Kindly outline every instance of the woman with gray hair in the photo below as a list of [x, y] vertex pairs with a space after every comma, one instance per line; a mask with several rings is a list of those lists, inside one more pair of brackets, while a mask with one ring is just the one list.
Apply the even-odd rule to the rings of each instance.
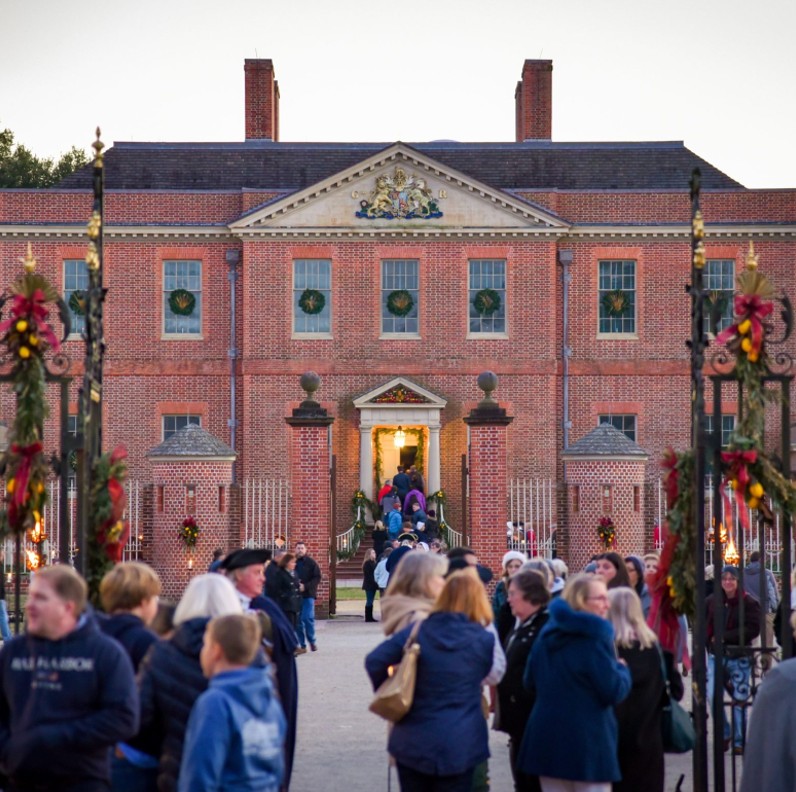
[[207, 623], [214, 617], [241, 613], [241, 604], [233, 584], [224, 576], [212, 572], [193, 578], [188, 585], [174, 613], [175, 632], [171, 639], [154, 644], [142, 662], [139, 675], [139, 684], [141, 700], [141, 730], [162, 728], [163, 736], [157, 782], [159, 792], [171, 792], [177, 788], [185, 732], [189, 716], [194, 703], [207, 687], [208, 683], [202, 672], [199, 658]]

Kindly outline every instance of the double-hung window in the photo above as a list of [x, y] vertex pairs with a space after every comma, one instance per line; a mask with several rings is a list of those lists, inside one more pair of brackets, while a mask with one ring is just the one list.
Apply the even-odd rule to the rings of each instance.
[[632, 260], [601, 260], [599, 264], [599, 334], [636, 334], [636, 262]]
[[468, 293], [469, 313], [469, 333], [474, 334], [498, 333], [503, 335], [506, 331], [506, 264], [505, 260], [485, 259], [469, 260], [469, 289]]
[[202, 331], [202, 262], [197, 260], [165, 260], [163, 264], [163, 334], [168, 335], [189, 335], [200, 336]]
[[331, 330], [331, 261], [321, 259], [301, 259], [293, 261], [293, 329], [295, 334], [329, 334]]
[[419, 331], [419, 305], [419, 284], [418, 261], [409, 259], [382, 260], [381, 285], [381, 333], [387, 335], [396, 334], [417, 335]]
[[719, 333], [733, 323], [733, 300], [735, 275], [734, 277], [734, 268], [735, 262], [731, 259], [708, 259], [703, 272], [703, 281], [704, 287], [707, 292], [707, 299], [705, 303], [705, 331], [710, 332], [710, 317], [714, 310], [718, 313], [719, 318], [716, 329]]
[[71, 329], [70, 334], [82, 334], [85, 328], [85, 313], [86, 297], [89, 285], [89, 278], [87, 266], [84, 259], [68, 259], [63, 261], [64, 300], [69, 308], [71, 320]]

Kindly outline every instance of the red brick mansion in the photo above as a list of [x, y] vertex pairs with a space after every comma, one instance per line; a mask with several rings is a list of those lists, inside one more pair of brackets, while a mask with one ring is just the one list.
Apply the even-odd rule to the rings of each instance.
[[[508, 520], [534, 527], [536, 551], [555, 551], [576, 566], [597, 549], [596, 521], [612, 515], [622, 553], [651, 546], [660, 455], [666, 445], [687, 446], [690, 426], [689, 365], [690, 304], [684, 290], [690, 274], [689, 178], [694, 167], [701, 168], [707, 251], [706, 282], [719, 300], [731, 292], [752, 240], [763, 271], [791, 295], [796, 285], [796, 190], [749, 190], [677, 142], [567, 143], [552, 140], [552, 62], [526, 60], [516, 91], [516, 134], [513, 143], [292, 143], [279, 141], [279, 91], [271, 60], [245, 61], [245, 140], [231, 143], [116, 143], [105, 153], [105, 446], [127, 445], [133, 478], [142, 483], [140, 533], [144, 555], [163, 568], [184, 565], [175, 529], [188, 509], [204, 527], [195, 564], [203, 570], [213, 546], [303, 538], [328, 570], [333, 539], [351, 526], [351, 499], [358, 488], [371, 498], [400, 462], [421, 465], [428, 492], [445, 491], [445, 519], [496, 568], [506, 547]], [[0, 190], [0, 264], [5, 284], [14, 279], [29, 241], [41, 271], [62, 288], [67, 301], [85, 286], [85, 225], [91, 209], [90, 169], [83, 169], [50, 190]], [[79, 308], [66, 347], [78, 382], [83, 357]], [[299, 379], [307, 370], [318, 373], [317, 408], [307, 406]], [[483, 407], [478, 375], [496, 373], [495, 408]], [[603, 422], [617, 429], [590, 434]], [[178, 431], [198, 423], [205, 432]], [[732, 428], [731, 407], [721, 431]], [[4, 395], [5, 419], [14, 403]]]

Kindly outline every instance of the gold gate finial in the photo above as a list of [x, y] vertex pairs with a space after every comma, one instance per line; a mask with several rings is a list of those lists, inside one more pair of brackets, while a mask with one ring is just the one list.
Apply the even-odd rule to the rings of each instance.
[[754, 249], [753, 241], [750, 240], [749, 249], [746, 260], [746, 270], [756, 270], [758, 267], [758, 256], [755, 254]]
[[30, 273], [34, 271], [37, 263], [35, 258], [32, 253], [32, 246], [30, 242], [28, 242], [27, 251], [25, 256], [19, 259], [23, 266], [26, 272]]

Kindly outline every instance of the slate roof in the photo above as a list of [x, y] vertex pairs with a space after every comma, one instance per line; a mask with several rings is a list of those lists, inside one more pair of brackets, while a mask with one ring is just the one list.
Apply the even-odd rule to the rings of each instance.
[[[686, 191], [693, 167], [701, 168], [703, 189], [744, 189], [744, 187], [686, 148], [682, 142], [609, 143], [565, 143], [541, 141], [518, 143], [461, 143], [448, 141], [408, 144], [415, 150], [490, 186], [505, 190], [651, 190], [674, 189]], [[116, 143], [105, 154], [105, 185], [108, 190], [239, 190], [243, 188], [291, 192], [306, 188], [393, 145], [381, 143], [278, 143], [254, 140], [241, 143]], [[65, 178], [57, 188], [91, 188], [91, 165]]]
[[234, 458], [238, 455], [231, 447], [216, 438], [198, 425], [189, 424], [176, 432], [163, 442], [149, 451], [147, 457], [173, 456], [194, 457], [229, 457]]
[[563, 452], [563, 457], [578, 456], [634, 456], [647, 458], [649, 454], [624, 434], [609, 423], [602, 423]]

